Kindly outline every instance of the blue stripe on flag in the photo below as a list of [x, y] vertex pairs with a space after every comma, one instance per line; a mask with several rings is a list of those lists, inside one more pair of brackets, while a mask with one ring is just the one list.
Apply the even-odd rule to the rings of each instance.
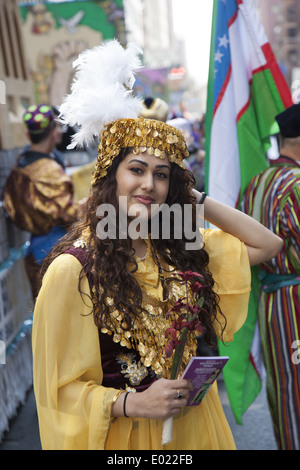
[[219, 0], [218, 5], [217, 26], [216, 31], [215, 54], [215, 62], [213, 100], [213, 109], [214, 109], [227, 77], [231, 62], [231, 58], [229, 40], [229, 34], [228, 23], [236, 13], [238, 8], [236, 0]]

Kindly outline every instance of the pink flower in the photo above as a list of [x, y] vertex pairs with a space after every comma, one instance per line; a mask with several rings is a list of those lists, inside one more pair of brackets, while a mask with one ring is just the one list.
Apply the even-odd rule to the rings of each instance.
[[173, 336], [171, 337], [175, 337], [176, 333], [176, 331], [180, 331], [185, 325], [185, 319], [182, 315], [180, 316], [179, 316], [177, 320], [174, 320], [171, 326], [172, 327], [167, 328], [165, 334], [166, 339], [170, 333]]
[[174, 340], [178, 337], [177, 336], [176, 330], [173, 325], [171, 327], [166, 329], [165, 334], [165, 338], [167, 338], [171, 333], [172, 339], [173, 340]]
[[198, 291], [204, 287], [203, 285], [196, 281], [197, 282], [192, 283], [191, 285], [191, 289], [193, 293], [197, 293]]
[[[202, 285], [200, 278], [204, 279], [201, 274], [191, 271], [179, 272], [178, 275], [183, 281], [185, 283], [186, 291], [186, 296], [177, 300], [173, 307], [167, 312], [166, 316], [169, 317], [172, 312], [176, 313], [177, 319], [173, 321], [171, 327], [167, 328], [165, 334], [165, 338], [168, 338], [171, 334], [171, 338], [164, 349], [165, 353], [167, 357], [171, 357], [174, 351], [174, 356], [170, 375], [172, 379], [177, 379], [183, 355], [183, 352], [190, 332], [195, 331], [202, 335], [204, 328], [199, 319], [199, 313], [203, 310], [204, 298], [199, 295], [199, 290], [210, 286]], [[191, 290], [193, 295], [189, 296], [189, 287]], [[186, 303], [191, 300], [191, 304]]]
[[178, 275], [186, 282], [194, 278], [195, 277], [199, 277], [203, 278], [203, 276], [196, 272], [191, 271], [187, 271], [183, 273], [182, 272], [178, 272]]
[[170, 317], [169, 316], [172, 312], [176, 312], [179, 313], [184, 308], [186, 308], [186, 304], [183, 303], [181, 299], [177, 301], [176, 302], [172, 308], [166, 313], [166, 317]]
[[199, 312], [201, 309], [202, 308], [196, 305], [196, 306], [189, 305], [189, 310], [193, 315], [198, 316]]
[[199, 331], [197, 332], [202, 333], [204, 329], [200, 321], [196, 318], [191, 322], [188, 322], [188, 325], [187, 325], [190, 331]]
[[175, 349], [176, 349], [177, 345], [182, 344], [182, 342], [178, 340], [176, 329], [172, 328], [168, 328], [165, 333], [165, 337], [168, 337], [170, 333], [171, 335], [171, 339], [164, 349], [167, 357], [171, 357], [172, 354]]
[[172, 340], [171, 342], [170, 342], [165, 346], [164, 350], [167, 357], [171, 357], [173, 353], [173, 352], [176, 348], [176, 344], [173, 344]]

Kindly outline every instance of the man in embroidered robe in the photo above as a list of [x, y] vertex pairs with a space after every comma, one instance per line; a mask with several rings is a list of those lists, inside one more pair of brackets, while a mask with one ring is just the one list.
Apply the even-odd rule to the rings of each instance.
[[259, 321], [263, 352], [267, 375], [267, 386], [268, 400], [277, 442], [280, 449], [300, 449], [300, 356], [299, 352], [300, 340], [300, 169], [300, 105], [294, 105], [276, 117], [280, 130], [280, 155], [278, 159], [271, 161], [270, 168], [253, 178], [244, 195], [242, 210], [256, 219], [283, 239], [285, 245], [279, 254], [268, 262], [261, 265], [261, 270], [259, 274], [260, 284]]
[[73, 185], [71, 180], [66, 174], [61, 162], [55, 156], [54, 149], [61, 139], [61, 130], [55, 119], [55, 114], [52, 107], [45, 105], [33, 106], [29, 107], [24, 116], [24, 122], [27, 127], [27, 134], [31, 143], [18, 158], [6, 182], [3, 193], [3, 204], [4, 208], [14, 223], [21, 229], [31, 233], [31, 242], [25, 257], [26, 270], [31, 284], [33, 297], [35, 300], [39, 287], [38, 274], [39, 267], [47, 254], [55, 244], [66, 232], [66, 226], [75, 221], [78, 215], [79, 205], [73, 198]]

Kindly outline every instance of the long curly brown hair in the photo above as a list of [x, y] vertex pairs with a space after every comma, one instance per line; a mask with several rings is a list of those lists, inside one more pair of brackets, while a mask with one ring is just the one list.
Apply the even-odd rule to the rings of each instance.
[[[102, 204], [110, 204], [114, 206], [116, 211], [116, 233], [118, 233], [118, 203], [116, 195], [117, 184], [116, 173], [119, 164], [132, 149], [123, 149], [119, 156], [115, 158], [106, 176], [96, 185], [91, 188], [90, 195], [86, 203], [83, 218], [71, 226], [66, 234], [44, 260], [41, 271], [41, 278], [50, 264], [57, 256], [67, 251], [82, 234], [83, 230], [89, 228], [90, 237], [87, 241], [87, 251], [86, 262], [81, 271], [79, 282], [80, 293], [81, 280], [88, 274], [89, 284], [94, 287], [90, 292], [93, 308], [94, 321], [97, 327], [109, 327], [109, 320], [112, 308], [107, 301], [108, 294], [113, 300], [113, 308], [123, 313], [126, 324], [130, 330], [134, 320], [143, 310], [142, 304], [143, 296], [142, 290], [133, 273], [138, 269], [130, 238], [122, 239], [100, 239], [96, 234], [99, 218], [96, 214], [98, 207]], [[155, 260], [164, 260], [168, 266], [172, 266], [177, 271], [185, 272], [191, 270], [202, 275], [206, 286], [204, 294], [204, 306], [205, 312], [200, 319], [204, 327], [204, 340], [211, 345], [215, 344], [215, 331], [213, 325], [217, 318], [218, 311], [224, 318], [224, 326], [227, 322], [219, 307], [219, 299], [214, 290], [214, 280], [208, 269], [209, 257], [204, 247], [196, 250], [186, 250], [186, 243], [192, 241], [187, 239], [182, 229], [182, 239], [174, 238], [174, 223], [172, 211], [170, 214], [171, 226], [169, 238], [150, 239], [152, 253]], [[172, 163], [171, 168], [169, 191], [166, 202], [170, 206], [177, 203], [182, 207], [186, 204], [192, 204], [193, 220], [193, 231], [196, 229], [196, 200], [191, 194], [191, 190], [195, 185], [195, 180], [191, 172]], [[168, 277], [168, 273], [164, 272], [164, 277]], [[135, 266], [131, 271], [128, 266]]]

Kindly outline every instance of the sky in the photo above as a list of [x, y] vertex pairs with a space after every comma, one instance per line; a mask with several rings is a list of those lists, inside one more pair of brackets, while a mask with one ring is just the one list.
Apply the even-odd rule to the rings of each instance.
[[200, 86], [207, 84], [209, 61], [212, 14], [213, 0], [172, 0], [173, 4], [173, 17], [175, 34], [179, 38], [184, 40], [186, 45], [187, 67], [189, 73]]

